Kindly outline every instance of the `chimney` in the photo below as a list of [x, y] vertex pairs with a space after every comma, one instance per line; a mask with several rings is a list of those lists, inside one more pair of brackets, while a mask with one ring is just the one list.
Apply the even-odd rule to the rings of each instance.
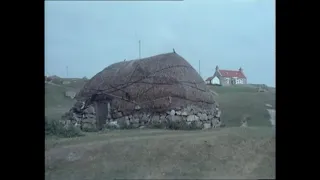
[[240, 66], [239, 71], [242, 72], [243, 72], [243, 70]]
[[217, 72], [219, 69], [219, 67], [217, 65], [215, 69], [216, 69]]

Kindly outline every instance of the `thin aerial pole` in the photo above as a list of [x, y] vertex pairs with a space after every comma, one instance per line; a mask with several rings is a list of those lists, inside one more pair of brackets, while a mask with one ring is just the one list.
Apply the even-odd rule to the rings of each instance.
[[139, 40], [139, 59], [141, 59], [141, 40]]
[[201, 77], [200, 66], [200, 59], [199, 62], [199, 74]]

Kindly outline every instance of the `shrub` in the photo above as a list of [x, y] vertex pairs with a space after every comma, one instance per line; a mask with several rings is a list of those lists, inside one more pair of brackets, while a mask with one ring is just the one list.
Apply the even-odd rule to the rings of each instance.
[[164, 129], [166, 126], [164, 122], [159, 122], [155, 123], [150, 124], [150, 126], [148, 127], [155, 129]]
[[133, 125], [131, 124], [123, 123], [120, 125], [120, 129], [133, 129]]
[[85, 132], [98, 132], [99, 131], [96, 126], [95, 124], [85, 123], [86, 124], [82, 124], [81, 130]]
[[76, 127], [71, 125], [69, 126], [65, 126], [60, 122], [58, 120], [54, 120], [45, 118], [45, 135], [48, 136], [54, 136], [63, 137], [67, 138], [72, 137], [84, 136], [84, 135], [79, 128]]
[[177, 122], [169, 121], [167, 126], [169, 130], [170, 129], [177, 130], [181, 129], [181, 123]]

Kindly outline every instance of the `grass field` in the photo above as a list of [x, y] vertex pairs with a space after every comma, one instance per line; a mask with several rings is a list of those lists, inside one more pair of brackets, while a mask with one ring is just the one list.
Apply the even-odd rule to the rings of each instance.
[[[104, 131], [97, 133], [85, 133], [85, 136], [72, 138], [58, 138], [47, 135], [45, 143], [45, 180], [86, 180], [131, 179], [245, 179], [266, 179], [275, 178], [275, 132], [270, 126], [269, 116], [265, 104], [275, 105], [275, 91], [260, 93], [256, 92], [255, 86], [248, 85], [246, 86], [218, 87], [209, 87], [217, 93], [216, 98], [222, 112], [221, 119], [228, 127], [201, 131], [178, 131], [146, 129]], [[66, 85], [58, 85], [46, 84], [46, 95], [45, 112], [47, 117], [54, 119], [59, 119], [63, 113], [69, 110], [74, 101], [64, 96], [66, 90], [78, 91], [84, 82], [76, 82]], [[248, 114], [251, 118], [248, 129], [239, 127], [242, 118]]]
[[75, 102], [75, 101], [69, 98], [64, 96], [64, 93], [68, 90], [73, 90], [73, 89], [63, 86], [54, 85], [50, 84], [45, 84], [45, 115], [53, 119], [60, 119], [62, 114], [68, 111], [72, 106]]
[[270, 117], [265, 104], [269, 104], [275, 107], [275, 91], [272, 87], [269, 92], [257, 92], [256, 87], [252, 85], [238, 85], [236, 86], [210, 86], [208, 87], [217, 93], [216, 100], [219, 104], [222, 112], [221, 120], [229, 127], [240, 126], [242, 118], [245, 116], [249, 116], [251, 120], [248, 120], [248, 126], [271, 126], [271, 122], [269, 121]]
[[67, 139], [49, 139], [46, 141], [45, 164], [45, 178], [49, 180], [80, 180], [91, 179], [95, 180], [120, 179], [164, 179], [168, 178], [172, 179], [183, 178], [221, 178], [226, 179], [243, 178], [254, 178], [258, 179], [275, 177], [275, 136], [273, 132], [270, 128], [225, 128], [206, 131], [177, 131], [155, 130], [137, 130], [115, 131], [104, 133], [91, 133], [84, 137]]
[[60, 119], [62, 114], [66, 112], [72, 107], [75, 102], [75, 100], [70, 99], [72, 98], [65, 97], [65, 95], [64, 95], [66, 91], [72, 91], [77, 92], [82, 88], [85, 83], [85, 81], [81, 79], [76, 79], [74, 82], [74, 79], [69, 79], [65, 78], [62, 80], [69, 81], [70, 81], [70, 84], [52, 84], [46, 83], [45, 86], [45, 112], [46, 116], [52, 119]]

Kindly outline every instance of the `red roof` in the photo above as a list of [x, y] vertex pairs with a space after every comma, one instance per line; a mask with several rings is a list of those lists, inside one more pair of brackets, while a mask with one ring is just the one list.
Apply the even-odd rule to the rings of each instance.
[[224, 77], [231, 77], [229, 78], [233, 77], [242, 78], [246, 78], [244, 74], [240, 71], [228, 70], [219, 70], [219, 71], [223, 78]]

